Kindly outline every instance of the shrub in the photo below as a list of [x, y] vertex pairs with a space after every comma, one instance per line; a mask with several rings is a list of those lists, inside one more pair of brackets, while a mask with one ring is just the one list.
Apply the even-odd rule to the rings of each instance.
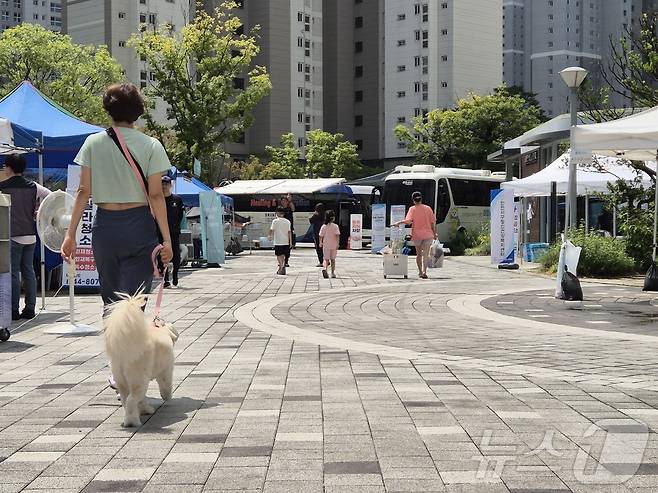
[[[586, 234], [583, 228], [569, 232], [569, 238], [574, 245], [582, 247], [578, 269], [578, 275], [586, 277], [617, 277], [636, 273], [636, 266], [634, 260], [627, 254], [625, 241], [593, 234]], [[552, 273], [556, 271], [559, 258], [560, 244], [555, 242], [546, 253], [540, 258], [540, 262], [545, 270]]]
[[623, 210], [620, 215], [620, 232], [624, 237], [626, 248], [626, 252], [635, 262], [637, 268], [644, 271], [650, 266], [652, 258], [653, 230], [653, 209], [645, 210], [633, 211], [630, 215], [627, 210]]
[[463, 256], [467, 249], [474, 247], [476, 243], [476, 239], [475, 236], [464, 229], [458, 230], [449, 244], [450, 250], [450, 255], [455, 256]]
[[489, 228], [485, 227], [477, 236], [474, 242], [474, 246], [466, 249], [465, 254], [468, 256], [486, 256], [491, 254], [491, 238]]

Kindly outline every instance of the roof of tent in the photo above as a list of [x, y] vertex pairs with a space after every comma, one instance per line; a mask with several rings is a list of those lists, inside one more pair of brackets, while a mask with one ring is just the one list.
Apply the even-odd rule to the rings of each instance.
[[594, 154], [618, 156], [622, 156], [628, 159], [639, 160], [648, 160], [655, 159], [658, 148], [658, 106], [645, 111], [617, 120], [601, 123], [577, 126], [574, 130], [574, 158], [579, 161], [587, 158], [587, 154]]
[[341, 178], [319, 178], [315, 179], [285, 179], [263, 180], [239, 180], [225, 186], [214, 189], [222, 194], [233, 195], [272, 194], [276, 195], [295, 194], [330, 193], [351, 193], [349, 189], [344, 186], [345, 179]]
[[360, 185], [378, 187], [384, 187], [385, 178], [396, 170], [391, 169], [374, 175], [364, 177], [350, 181], [347, 185]]
[[[632, 182], [637, 176], [637, 172], [621, 159], [610, 157], [597, 156], [595, 162], [592, 158], [588, 164], [579, 164], [577, 168], [577, 177], [578, 195], [582, 195], [608, 192], [607, 183], [613, 183], [621, 179]], [[569, 153], [567, 152], [554, 161], [550, 165], [538, 172], [526, 178], [502, 183], [500, 188], [513, 190], [516, 196], [531, 197], [551, 195], [551, 183], [555, 181], [558, 195], [567, 194], [569, 171], [568, 167], [569, 161]], [[641, 173], [642, 181], [645, 186], [650, 186], [652, 182], [648, 175]], [[647, 165], [654, 169], [657, 163], [653, 162]]]
[[35, 88], [31, 83], [24, 81], [0, 101], [0, 117], [10, 120], [14, 131], [14, 144], [20, 147], [37, 147], [43, 135], [44, 161], [44, 167], [66, 167], [73, 162], [74, 158], [87, 136], [104, 130], [103, 128], [89, 124], [77, 118], [62, 108]]

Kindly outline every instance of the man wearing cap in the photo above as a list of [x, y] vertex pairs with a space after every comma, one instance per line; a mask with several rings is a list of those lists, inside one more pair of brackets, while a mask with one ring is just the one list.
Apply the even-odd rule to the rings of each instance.
[[[171, 242], [173, 253], [173, 264], [172, 283], [175, 288], [178, 284], [178, 273], [181, 259], [180, 244], [181, 223], [184, 216], [184, 206], [182, 198], [172, 193], [172, 181], [170, 177], [166, 175], [162, 177], [163, 192], [165, 199], [168, 222], [171, 238]], [[164, 286], [167, 288], [171, 286], [169, 279], [169, 271], [165, 276], [165, 282]]]

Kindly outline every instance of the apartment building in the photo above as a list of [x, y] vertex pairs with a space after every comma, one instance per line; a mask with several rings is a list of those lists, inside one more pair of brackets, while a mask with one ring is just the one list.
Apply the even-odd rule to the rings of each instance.
[[436, 108], [451, 108], [458, 99], [471, 93], [486, 94], [502, 83], [502, 51], [500, 45], [502, 34], [502, 2], [498, 0], [449, 0], [400, 2], [396, 0], [354, 0], [338, 6], [326, 6], [325, 11], [325, 67], [324, 90], [326, 130], [343, 132], [358, 145], [363, 161], [395, 163], [412, 157], [392, 132], [396, 125], [411, 122], [413, 118]]
[[[503, 0], [504, 33], [503, 42], [503, 78], [508, 86], [520, 86], [530, 92], [536, 93], [538, 99], [548, 116], [556, 116], [567, 111], [569, 92], [559, 76], [561, 69], [571, 66], [581, 66], [590, 70], [590, 80], [595, 84], [601, 84], [598, 68], [600, 64], [608, 65], [612, 57], [610, 39], [618, 40], [625, 36], [628, 29], [633, 30], [637, 29], [639, 16], [651, 8], [656, 8], [658, 2], [649, 0]], [[612, 102], [618, 106], [628, 105], [629, 100], [620, 95], [612, 95]]]
[[[142, 24], [152, 28], [166, 23], [175, 31], [179, 31], [190, 19], [190, 0], [63, 0], [63, 31], [71, 36], [74, 42], [80, 44], [106, 45], [113, 56], [125, 70], [126, 78], [142, 88], [146, 87], [154, 78], [146, 63], [138, 57], [133, 49], [127, 46], [127, 42], [132, 34], [137, 33]], [[155, 115], [160, 120], [166, 120], [163, 103], [157, 103]]]
[[60, 0], [0, 0], [0, 31], [13, 27], [24, 22], [39, 24], [50, 30], [56, 31], [60, 31], [62, 26], [62, 4]]
[[[260, 0], [243, 0], [240, 4], [239, 14], [246, 32], [258, 26], [260, 52], [253, 64], [267, 67], [272, 83], [272, 91], [254, 109], [254, 124], [246, 133], [242, 142], [227, 145], [227, 151], [235, 157], [244, 157], [250, 154], [263, 154], [266, 145], [278, 145], [283, 134], [294, 133], [296, 144], [303, 156], [306, 143], [306, 131], [323, 128], [323, 0], [290, 0], [282, 1]], [[206, 1], [206, 8], [213, 8], [219, 1]]]

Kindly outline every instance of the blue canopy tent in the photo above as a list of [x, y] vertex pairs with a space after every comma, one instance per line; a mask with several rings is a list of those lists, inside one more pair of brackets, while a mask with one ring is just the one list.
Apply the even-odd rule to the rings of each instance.
[[[44, 184], [44, 168], [50, 169], [57, 168], [57, 175], [64, 174], [88, 135], [102, 131], [103, 128], [89, 124], [77, 118], [41, 93], [29, 81], [24, 81], [0, 101], [0, 117], [8, 119], [11, 123], [14, 136], [14, 146], [28, 148], [35, 151], [27, 156], [28, 168], [38, 168], [39, 183]], [[42, 308], [45, 308], [45, 270], [47, 265], [50, 270], [61, 263], [60, 255], [47, 251], [40, 245]]]
[[200, 180], [194, 177], [186, 176], [180, 173], [176, 173], [174, 177], [174, 184], [173, 193], [181, 197], [186, 207], [199, 207], [199, 195], [201, 192], [212, 191], [212, 189], [206, 185]]

